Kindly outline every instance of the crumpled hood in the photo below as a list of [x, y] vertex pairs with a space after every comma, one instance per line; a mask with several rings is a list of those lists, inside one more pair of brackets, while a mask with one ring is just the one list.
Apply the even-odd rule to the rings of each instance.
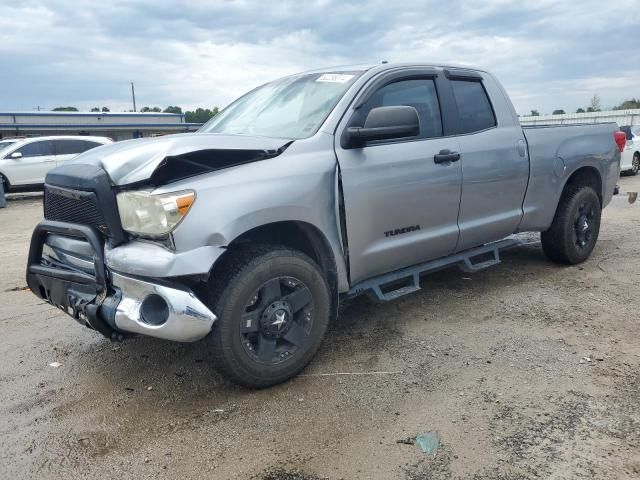
[[[114, 185], [121, 186], [149, 180], [159, 167], [166, 165], [169, 159], [187, 159], [193, 175], [276, 156], [290, 144], [291, 140], [256, 136], [215, 134], [211, 133], [188, 133], [124, 141], [110, 144], [90, 150], [76, 157], [66, 164], [80, 164], [99, 165], [106, 171]], [[163, 177], [166, 181], [171, 172], [164, 172]], [[173, 169], [176, 173], [180, 169]]]

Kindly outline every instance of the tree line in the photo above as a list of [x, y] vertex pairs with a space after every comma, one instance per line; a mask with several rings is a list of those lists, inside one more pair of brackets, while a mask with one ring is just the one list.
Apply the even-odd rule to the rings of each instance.
[[[585, 113], [598, 112], [602, 111], [600, 95], [594, 94], [590, 101], [589, 105], [585, 108], [578, 108], [575, 113]], [[610, 109], [613, 110], [640, 109], [640, 99], [634, 98], [623, 101], [620, 105], [614, 106]], [[567, 113], [564, 109], [556, 109], [551, 113], [554, 115]], [[530, 114], [532, 116], [540, 116], [539, 111], [534, 109]]]
[[[192, 111], [188, 110], [184, 112], [186, 123], [205, 123], [219, 112], [219, 107], [213, 107], [212, 109], [199, 107]], [[163, 110], [159, 107], [156, 106], [152, 107], [146, 106], [139, 110], [142, 113], [149, 113], [153, 112], [158, 113], [165, 113], [182, 114], [183, 112], [181, 107], [177, 106], [168, 106]], [[60, 106], [52, 109], [55, 111], [62, 111], [79, 112], [78, 108], [71, 106]], [[105, 106], [101, 107], [94, 107], [89, 111], [94, 112], [110, 112], [109, 108]]]

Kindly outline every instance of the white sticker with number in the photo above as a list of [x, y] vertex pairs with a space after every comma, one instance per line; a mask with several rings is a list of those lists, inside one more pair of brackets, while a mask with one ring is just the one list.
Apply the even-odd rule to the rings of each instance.
[[319, 77], [316, 81], [318, 82], [341, 83], [345, 83], [352, 79], [354, 75], [342, 74], [330, 74], [326, 73]]

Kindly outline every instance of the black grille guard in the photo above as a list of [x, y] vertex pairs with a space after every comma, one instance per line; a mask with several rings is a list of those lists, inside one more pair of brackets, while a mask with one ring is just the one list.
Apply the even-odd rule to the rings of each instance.
[[[107, 273], [104, 258], [104, 240], [97, 230], [89, 226], [72, 224], [61, 222], [44, 220], [35, 227], [32, 236], [28, 258], [26, 279], [29, 287], [35, 295], [70, 314], [77, 320], [81, 322], [85, 321], [93, 328], [111, 339], [116, 331], [97, 313], [107, 297], [108, 289]], [[42, 263], [43, 246], [49, 233], [84, 239], [90, 244], [94, 252], [94, 275], [74, 270], [44, 265]]]

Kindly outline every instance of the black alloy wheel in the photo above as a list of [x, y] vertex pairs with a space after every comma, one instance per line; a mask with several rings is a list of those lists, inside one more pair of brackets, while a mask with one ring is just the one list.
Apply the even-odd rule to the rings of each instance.
[[293, 277], [279, 276], [268, 281], [258, 288], [247, 302], [240, 326], [240, 334], [242, 343], [248, 355], [258, 362], [273, 365], [292, 359], [299, 351], [303, 351], [310, 342], [309, 334], [312, 328], [313, 320], [313, 300], [309, 288], [301, 281]]
[[279, 245], [248, 245], [230, 251], [210, 277], [207, 303], [217, 317], [208, 340], [216, 369], [229, 380], [247, 387], [262, 388], [286, 381], [301, 371], [313, 358], [320, 347], [328, 326], [331, 313], [336, 306], [337, 298], [333, 298], [329, 284], [318, 264], [304, 253]]
[[581, 251], [589, 247], [592, 240], [595, 227], [594, 221], [596, 213], [595, 212], [595, 206], [591, 203], [584, 202], [579, 205], [575, 215], [574, 228], [574, 238], [575, 244]]

